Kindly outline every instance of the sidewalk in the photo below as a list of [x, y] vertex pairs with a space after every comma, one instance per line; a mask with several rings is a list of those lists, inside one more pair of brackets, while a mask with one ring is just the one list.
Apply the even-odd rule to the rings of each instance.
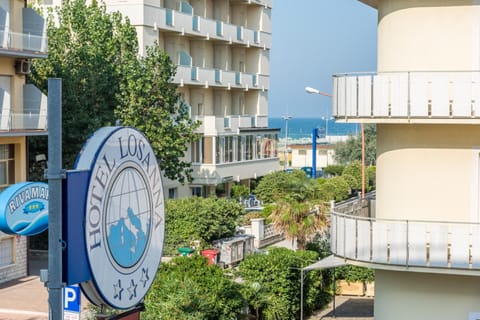
[[374, 320], [373, 313], [374, 298], [365, 297], [340, 296], [336, 296], [336, 303], [335, 314], [333, 311], [333, 303], [331, 302], [328, 307], [324, 310], [310, 317], [309, 320]]
[[48, 319], [48, 295], [47, 290], [40, 281], [38, 276], [29, 276], [27, 277], [11, 281], [0, 285], [0, 319], [5, 320], [44, 320]]

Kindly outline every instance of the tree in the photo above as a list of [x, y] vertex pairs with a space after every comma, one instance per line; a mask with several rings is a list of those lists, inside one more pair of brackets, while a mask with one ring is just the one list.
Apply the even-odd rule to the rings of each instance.
[[214, 265], [208, 265], [206, 258], [198, 255], [190, 257], [177, 257], [167, 263], [162, 264], [154, 282], [145, 299], [146, 310], [142, 315], [142, 319], [168, 319], [189, 320], [200, 319], [210, 320], [224, 319], [236, 319], [245, 303], [240, 291], [240, 286], [224, 274], [220, 268]]
[[[335, 158], [338, 163], [342, 165], [345, 165], [356, 160], [361, 161], [362, 150], [361, 139], [361, 135], [355, 137], [351, 136], [346, 141], [342, 142], [338, 142], [335, 147]], [[376, 161], [376, 126], [372, 124], [368, 124], [364, 126], [365, 146], [365, 161], [366, 165], [375, 165]]]
[[297, 191], [302, 188], [305, 184], [307, 180], [307, 176], [303, 171], [299, 170], [294, 170], [293, 172], [279, 171], [273, 172], [262, 177], [255, 189], [254, 192], [257, 197], [265, 203], [273, 203], [277, 197], [281, 196], [284, 194]]
[[[239, 264], [238, 275], [245, 281], [243, 289], [244, 294], [252, 311], [257, 315], [257, 319], [294, 319], [298, 318], [300, 311], [300, 268], [304, 267], [316, 261], [318, 257], [318, 253], [311, 251], [294, 251], [284, 248], [271, 248], [266, 255], [259, 254], [246, 256], [246, 259]], [[322, 280], [320, 271], [313, 271], [305, 274], [304, 287], [304, 307], [306, 315], [328, 301], [326, 294], [324, 300], [320, 299], [322, 288]]]
[[[179, 102], [179, 95], [175, 93], [175, 86], [169, 82], [175, 73], [175, 68], [165, 54], [155, 49], [148, 50], [145, 58], [138, 58], [137, 34], [134, 27], [118, 13], [107, 13], [104, 5], [100, 5], [94, 0], [88, 7], [83, 0], [67, 0], [55, 9], [55, 17], [51, 11], [48, 19], [49, 59], [34, 59], [30, 81], [47, 93], [47, 79], [51, 77], [62, 78], [63, 130], [63, 149], [64, 167], [68, 168], [72, 166], [77, 155], [89, 135], [102, 126], [114, 125], [118, 119], [143, 131], [150, 141], [162, 168], [168, 178], [183, 180], [190, 177], [190, 168], [181, 158], [188, 142], [195, 140], [194, 125], [189, 118], [185, 107]], [[31, 138], [31, 154], [46, 153], [46, 139]], [[132, 110], [137, 111], [132, 116]]]
[[244, 207], [236, 201], [223, 198], [203, 198], [195, 197], [188, 199], [180, 199], [170, 200], [166, 202], [166, 231], [164, 243], [166, 253], [172, 254], [176, 253], [176, 248], [184, 246], [189, 246], [192, 241], [198, 240], [203, 243], [208, 243], [214, 240], [231, 236], [234, 234], [239, 216], [244, 213]]

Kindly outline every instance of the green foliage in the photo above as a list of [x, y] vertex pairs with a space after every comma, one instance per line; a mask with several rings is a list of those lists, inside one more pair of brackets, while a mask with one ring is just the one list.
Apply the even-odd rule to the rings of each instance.
[[[147, 57], [138, 58], [137, 32], [133, 26], [117, 12], [108, 14], [104, 5], [94, 1], [88, 6], [84, 0], [62, 1], [62, 6], [55, 9], [55, 13], [51, 12], [48, 18], [48, 26], [49, 50], [48, 59], [34, 59], [30, 81], [46, 93], [48, 78], [62, 78], [63, 158], [65, 168], [71, 168], [77, 155], [86, 139], [98, 128], [115, 124], [117, 119], [122, 121], [124, 125], [134, 126], [145, 134], [149, 140], [166, 176], [171, 179], [182, 181], [190, 177], [191, 169], [190, 164], [181, 160], [189, 143], [195, 140], [196, 136], [193, 131], [196, 126], [190, 119], [187, 108], [179, 100], [175, 85], [169, 83], [175, 73], [175, 68], [166, 54], [161, 52], [156, 47], [147, 49]], [[30, 154], [46, 153], [46, 139], [31, 137]]]
[[327, 180], [326, 182], [319, 185], [318, 189], [319, 189], [318, 193], [321, 198], [327, 201], [334, 199], [336, 201], [341, 201], [346, 199], [350, 196], [351, 192], [351, 187], [349, 181], [342, 176], [337, 176]]
[[173, 319], [181, 320], [208, 319], [214, 320], [219, 319], [234, 319], [239, 315], [244, 304], [243, 298], [240, 292], [240, 286], [225, 275], [219, 267], [207, 264], [207, 260], [203, 256], [195, 255], [191, 257], [176, 257], [171, 261], [162, 265], [150, 290], [145, 299], [146, 310], [142, 315], [142, 319], [168, 320]]
[[268, 174], [262, 177], [255, 189], [254, 192], [257, 197], [265, 203], [273, 203], [275, 199], [289, 193], [300, 193], [309, 180], [306, 175], [302, 170], [294, 170], [293, 172], [279, 171]]
[[243, 184], [234, 184], [232, 187], [232, 196], [234, 199], [238, 199], [242, 198], [244, 199], [248, 197], [250, 193], [249, 187]]
[[193, 197], [195, 198], [167, 200], [166, 205], [166, 230], [164, 244], [164, 249], [166, 254], [175, 254], [178, 247], [190, 246], [191, 242], [195, 240], [199, 240], [203, 243], [208, 243], [216, 239], [233, 236], [239, 216], [244, 213], [244, 208], [236, 201], [229, 200], [224, 198], [205, 198]]
[[340, 176], [343, 172], [345, 166], [341, 165], [328, 165], [324, 170], [325, 175], [328, 176]]
[[[354, 161], [352, 162], [346, 166], [342, 174], [343, 175], [349, 175], [355, 178], [356, 184], [351, 188], [359, 190], [362, 188], [362, 165], [360, 161]], [[367, 177], [365, 181], [368, 181]]]
[[[317, 252], [307, 251], [294, 251], [283, 248], [273, 248], [263, 255], [258, 254], [248, 256], [245, 260], [240, 263], [238, 273], [241, 278], [245, 281], [244, 288], [244, 294], [247, 299], [250, 308], [255, 314], [257, 311], [261, 319], [294, 319], [298, 318], [300, 311], [300, 268], [305, 267], [317, 260], [318, 256]], [[312, 271], [306, 274], [304, 285], [304, 301], [305, 313], [308, 314], [313, 310], [317, 309], [322, 305], [328, 302], [326, 295], [322, 300], [322, 290], [321, 286], [322, 282], [321, 273], [317, 271]]]
[[171, 82], [175, 74], [176, 68], [172, 63], [168, 55], [160, 50], [157, 44], [147, 48], [147, 56], [130, 60], [123, 67], [123, 76], [121, 86], [119, 105], [115, 110], [115, 114], [121, 121], [123, 125], [134, 127], [143, 132], [149, 141], [161, 165], [162, 171], [167, 177], [173, 180], [178, 180], [183, 183], [186, 179], [191, 180], [192, 169], [190, 162], [181, 160], [191, 143], [199, 138], [193, 131], [201, 124], [191, 119], [188, 106], [180, 100], [180, 96], [176, 92], [176, 85]]
[[353, 175], [346, 173], [341, 176], [346, 182], [347, 184], [350, 189], [355, 189], [355, 188], [358, 184], [358, 182], [356, 178]]
[[368, 184], [369, 188], [368, 189], [369, 191], [372, 190], [376, 189], [376, 167], [374, 166], [370, 166], [366, 168], [366, 170], [368, 178]]
[[339, 280], [346, 280], [347, 282], [364, 281], [369, 282], [373, 282], [375, 278], [374, 270], [368, 268], [357, 266], [350, 265], [346, 265], [341, 267], [337, 267], [335, 270], [335, 278]]
[[[343, 142], [338, 142], [335, 147], [335, 157], [336, 161], [340, 164], [345, 165], [352, 162], [356, 160], [361, 161], [362, 150], [361, 149], [361, 135], [355, 136], [357, 137], [352, 136]], [[376, 126], [372, 124], [368, 124], [364, 126], [365, 148], [365, 161], [366, 165], [374, 165], [376, 162]]]

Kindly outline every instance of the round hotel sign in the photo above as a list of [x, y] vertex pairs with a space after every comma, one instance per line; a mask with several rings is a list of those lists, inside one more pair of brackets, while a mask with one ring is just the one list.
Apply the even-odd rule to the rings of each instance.
[[85, 231], [86, 249], [92, 276], [91, 280], [80, 285], [90, 301], [98, 305], [106, 305], [119, 309], [126, 309], [137, 305], [148, 291], [153, 281], [161, 259], [164, 234], [164, 204], [161, 174], [153, 151], [145, 136], [133, 128], [119, 127], [107, 127], [99, 130], [88, 140], [77, 161], [76, 169], [90, 170], [90, 175], [86, 200]]

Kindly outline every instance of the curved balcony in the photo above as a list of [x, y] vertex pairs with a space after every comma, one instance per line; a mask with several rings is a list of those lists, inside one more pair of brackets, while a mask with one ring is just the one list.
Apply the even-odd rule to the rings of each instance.
[[474, 223], [380, 219], [361, 215], [357, 212], [339, 213], [334, 210], [331, 214], [331, 249], [333, 253], [349, 262], [365, 265], [378, 269], [397, 270], [407, 270], [425, 272], [464, 274], [480, 273], [480, 223]]
[[334, 75], [333, 80], [334, 87], [333, 102], [333, 115], [340, 121], [390, 123], [480, 123], [480, 71], [458, 72], [444, 71], [446, 72], [395, 72], [376, 74], [356, 74]]

